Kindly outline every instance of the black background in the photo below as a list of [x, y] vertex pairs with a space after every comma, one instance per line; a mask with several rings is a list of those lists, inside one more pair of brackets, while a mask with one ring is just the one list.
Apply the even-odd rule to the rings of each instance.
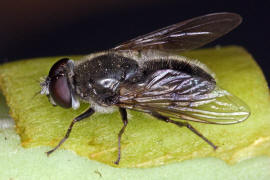
[[140, 0], [127, 2], [122, 0], [110, 1], [101, 0], [97, 1], [56, 1], [54, 2], [34, 0], [30, 1], [23, 1], [4, 3], [0, 2], [0, 61], [5, 62], [23, 58], [76, 54], [85, 54], [110, 48], [122, 42], [132, 38], [175, 23], [194, 17], [210, 13], [226, 11], [239, 13], [243, 18], [243, 23], [236, 29], [227, 35], [208, 45], [208, 46], [221, 45], [239, 45], [243, 46], [251, 53], [262, 68], [267, 79], [270, 83], [269, 55], [270, 51], [269, 46], [270, 34], [269, 21], [269, 6], [266, 1], [187, 1], [144, 1]]

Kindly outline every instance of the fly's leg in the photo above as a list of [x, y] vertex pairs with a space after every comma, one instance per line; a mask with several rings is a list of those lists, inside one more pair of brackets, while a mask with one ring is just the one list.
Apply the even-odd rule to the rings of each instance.
[[114, 163], [118, 165], [120, 161], [121, 157], [121, 142], [122, 134], [123, 134], [128, 123], [127, 114], [126, 109], [122, 108], [119, 108], [119, 112], [120, 112], [123, 124], [123, 126], [119, 132], [118, 135], [118, 155], [117, 159]]
[[192, 126], [189, 123], [185, 122], [181, 122], [172, 120], [169, 118], [160, 114], [155, 112], [151, 112], [151, 115], [155, 117], [160, 120], [170, 123], [172, 123], [180, 127], [186, 126], [184, 127], [186, 127], [194, 133], [201, 138], [207, 143], [215, 150], [219, 147], [215, 145], [209, 140], [198, 131]]
[[61, 146], [68, 138], [71, 132], [72, 128], [75, 123], [84, 119], [91, 116], [95, 111], [93, 110], [95, 109], [90, 108], [82, 114], [73, 119], [73, 120], [70, 125], [63, 139], [59, 142], [57, 146], [51, 150], [45, 153], [48, 155], [48, 156]]

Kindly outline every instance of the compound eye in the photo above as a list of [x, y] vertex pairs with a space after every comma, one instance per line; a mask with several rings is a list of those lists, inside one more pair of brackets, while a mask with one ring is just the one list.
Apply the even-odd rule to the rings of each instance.
[[68, 58], [63, 58], [59, 60], [51, 67], [51, 68], [49, 72], [49, 73], [48, 77], [52, 78], [59, 75], [59, 74], [63, 73], [64, 69], [64, 68], [67, 64], [69, 60]]
[[71, 93], [68, 85], [67, 78], [64, 76], [59, 76], [52, 79], [49, 87], [49, 91], [52, 98], [56, 104], [64, 108], [70, 108], [72, 105]]

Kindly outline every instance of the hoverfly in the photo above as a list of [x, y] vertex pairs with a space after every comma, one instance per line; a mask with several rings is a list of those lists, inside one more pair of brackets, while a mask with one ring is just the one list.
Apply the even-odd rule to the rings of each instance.
[[114, 163], [119, 164], [121, 156], [121, 138], [128, 123], [127, 113], [126, 109], [139, 111], [150, 114], [159, 120], [174, 124], [181, 127], [185, 126], [215, 149], [218, 147], [214, 144], [189, 124], [189, 121], [212, 124], [229, 124], [238, 123], [247, 119], [250, 113], [248, 107], [239, 99], [216, 85], [216, 81], [212, 72], [204, 65], [195, 60], [191, 60], [173, 53], [174, 51], [181, 52], [200, 47], [226, 34], [236, 27], [241, 23], [242, 19], [238, 14], [223, 12], [210, 14], [191, 19], [169, 26], [139, 37], [132, 39], [106, 51], [95, 53], [85, 57], [79, 61], [74, 61], [68, 58], [61, 59], [52, 66], [47, 77], [41, 84], [41, 94], [46, 94], [53, 105], [58, 105], [64, 108], [70, 108], [77, 109], [80, 105], [80, 100], [90, 104], [90, 108], [77, 117], [73, 119], [64, 137], [55, 148], [47, 152], [48, 156], [67, 140], [75, 123], [93, 115], [96, 112], [100, 112], [107, 113], [118, 108], [122, 118], [123, 125], [118, 134], [118, 157]]

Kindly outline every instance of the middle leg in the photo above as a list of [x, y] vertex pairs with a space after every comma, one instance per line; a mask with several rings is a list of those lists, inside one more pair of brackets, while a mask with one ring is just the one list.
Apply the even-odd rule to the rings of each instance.
[[127, 114], [126, 109], [122, 108], [119, 108], [119, 112], [120, 112], [123, 124], [123, 126], [119, 132], [118, 135], [118, 155], [117, 159], [114, 163], [118, 165], [120, 161], [121, 157], [121, 142], [122, 134], [123, 134], [128, 123]]

